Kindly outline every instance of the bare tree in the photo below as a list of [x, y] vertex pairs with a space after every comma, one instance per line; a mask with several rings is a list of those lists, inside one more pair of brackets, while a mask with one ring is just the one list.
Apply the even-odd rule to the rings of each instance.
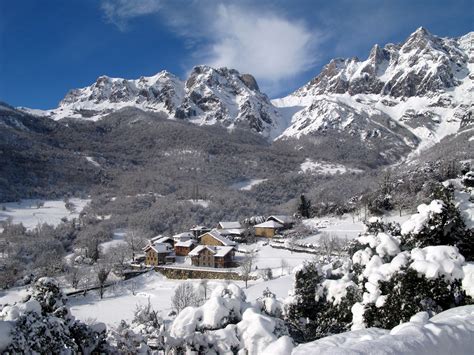
[[132, 262], [136, 261], [135, 260], [135, 255], [136, 253], [141, 251], [144, 246], [146, 245], [147, 241], [143, 234], [136, 230], [130, 230], [125, 236], [125, 240], [128, 245], [129, 249], [129, 250], [131, 252]]
[[78, 286], [84, 275], [81, 269], [77, 267], [73, 266], [67, 269], [66, 278], [68, 282], [69, 282], [74, 289], [78, 289]]
[[285, 260], [287, 259], [282, 258], [280, 262], [281, 270], [281, 276], [285, 275], [284, 274], [284, 270], [286, 270], [287, 269], [289, 265], [287, 261]]
[[108, 248], [106, 256], [107, 261], [111, 264], [115, 272], [121, 274], [126, 269], [127, 265], [127, 260], [129, 256], [129, 251], [127, 246], [123, 244], [119, 244]]
[[77, 245], [85, 250], [85, 256], [95, 261], [99, 258], [100, 254], [100, 244], [110, 239], [111, 235], [110, 231], [100, 226], [93, 226], [91, 225], [86, 228], [80, 232], [76, 240]]
[[99, 294], [101, 299], [102, 299], [105, 291], [104, 287], [110, 273], [111, 269], [111, 264], [107, 262], [103, 261], [98, 261], [95, 268], [97, 280], [97, 284], [99, 288]]
[[135, 279], [133, 278], [127, 282], [127, 288], [131, 291], [134, 296], [136, 295], [136, 292], [138, 288], [138, 285]]
[[200, 290], [202, 290], [203, 294], [204, 300], [207, 300], [208, 291], [210, 291], [209, 283], [207, 279], [204, 279], [200, 281], [199, 286]]
[[198, 306], [203, 303], [201, 299], [195, 291], [194, 287], [190, 282], [186, 282], [179, 285], [176, 289], [172, 299], [172, 305], [175, 310], [178, 313], [185, 308], [189, 306], [194, 306], [194, 307]]
[[253, 250], [246, 254], [245, 255], [244, 260], [241, 262], [240, 267], [240, 273], [242, 277], [242, 278], [245, 282], [245, 287], [248, 288], [248, 281], [251, 277], [251, 272], [253, 271], [253, 267], [256, 259], [256, 254]]
[[399, 215], [401, 218], [403, 210], [409, 208], [410, 206], [410, 195], [402, 191], [399, 191], [394, 194], [392, 198], [395, 206], [396, 206], [399, 211]]
[[331, 255], [335, 253], [339, 253], [341, 247], [339, 239], [336, 234], [328, 233], [322, 233], [320, 240], [319, 238], [319, 243], [321, 248], [325, 253], [327, 255]]

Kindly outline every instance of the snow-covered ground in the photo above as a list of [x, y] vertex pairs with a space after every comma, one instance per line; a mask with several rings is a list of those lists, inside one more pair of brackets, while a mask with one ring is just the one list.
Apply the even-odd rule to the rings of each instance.
[[348, 172], [360, 173], [364, 171], [360, 169], [350, 168], [340, 164], [323, 162], [314, 161], [308, 158], [300, 165], [300, 171], [303, 173], [308, 173], [329, 175], [342, 174]]
[[128, 245], [124, 239], [126, 234], [126, 230], [120, 230], [122, 229], [118, 230], [114, 232], [112, 240], [102, 243], [101, 242], [102, 251], [105, 253], [111, 248], [122, 245], [124, 246]]
[[[171, 299], [177, 286], [184, 281], [190, 281], [198, 288], [200, 280], [178, 280], [168, 279], [156, 272], [152, 271], [132, 279], [121, 282], [115, 286], [107, 289], [104, 299], [100, 300], [97, 292], [91, 291], [85, 297], [81, 295], [70, 298], [70, 302], [72, 314], [78, 318], [83, 320], [95, 318], [108, 324], [116, 324], [123, 319], [130, 321], [133, 317], [133, 313], [136, 308], [137, 304], [146, 304], [149, 300], [155, 310], [162, 312], [162, 316], [166, 316], [171, 310]], [[267, 287], [281, 299], [287, 298], [288, 292], [293, 286], [293, 279], [292, 270], [306, 260], [312, 259], [315, 255], [303, 253], [293, 253], [287, 250], [277, 249], [261, 244], [250, 246], [258, 249], [257, 256], [255, 263], [256, 267], [254, 274], [258, 274], [259, 270], [270, 268], [275, 279], [267, 281], [261, 279], [249, 281], [249, 288], [245, 291], [250, 302], [262, 296], [263, 290]], [[209, 280], [209, 286], [211, 290], [217, 286], [228, 283], [224, 280]], [[283, 277], [279, 277], [281, 273], [281, 260], [286, 260], [288, 266], [283, 269]], [[245, 285], [243, 281], [232, 281], [244, 289]], [[15, 299], [15, 295], [8, 297], [10, 302]], [[0, 303], [4, 303], [1, 296]]]
[[101, 166], [93, 157], [87, 156], [84, 158], [90, 163], [96, 167], [101, 167]]
[[13, 223], [21, 223], [28, 229], [32, 229], [38, 225], [38, 224], [47, 223], [51, 225], [56, 225], [60, 223], [62, 218], [72, 219], [77, 218], [82, 210], [90, 201], [89, 199], [72, 198], [69, 200], [74, 206], [73, 212], [67, 209], [63, 200], [39, 200], [35, 199], [23, 200], [19, 202], [14, 202], [2, 203], [0, 206], [5, 208], [5, 210], [0, 210], [0, 222], [12, 218]]
[[429, 319], [427, 312], [421, 312], [413, 316], [410, 321], [399, 325], [391, 330], [372, 328], [348, 332], [326, 337], [310, 343], [300, 345], [293, 350], [292, 355], [321, 354], [415, 354], [419, 355], [426, 354], [472, 354], [474, 347], [474, 306], [470, 305], [447, 310]]
[[359, 234], [365, 230], [365, 227], [363, 221], [359, 221], [357, 217], [353, 219], [351, 215], [347, 214], [340, 217], [334, 217], [314, 218], [303, 220], [303, 224], [307, 227], [315, 231], [315, 234], [305, 238], [298, 240], [298, 242], [307, 243], [317, 243], [323, 233], [336, 236], [341, 239], [355, 239]]
[[263, 182], [267, 181], [267, 179], [248, 179], [237, 182], [231, 185], [231, 188], [238, 190], [245, 191], [249, 191], [255, 186]]
[[[331, 236], [335, 236], [343, 240], [348, 240], [356, 238], [361, 233], [365, 231], [365, 226], [362, 220], [355, 216], [348, 214], [338, 217], [332, 217], [314, 218], [303, 220], [303, 224], [307, 227], [315, 231], [315, 233], [307, 237], [297, 240], [296, 243], [301, 244], [316, 244], [324, 234]], [[407, 220], [412, 214], [404, 212], [400, 217], [398, 212], [392, 212], [385, 215], [380, 219], [386, 222], [396, 222], [401, 224]]]
[[203, 207], [204, 208], [208, 208], [211, 202], [210, 200], [196, 199], [198, 200], [188, 199], [190, 200], [185, 200], [195, 205], [198, 205]]

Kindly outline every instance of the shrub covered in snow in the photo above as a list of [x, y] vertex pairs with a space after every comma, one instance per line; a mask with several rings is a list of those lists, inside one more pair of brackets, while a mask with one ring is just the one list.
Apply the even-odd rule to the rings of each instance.
[[154, 350], [165, 350], [165, 332], [163, 320], [157, 311], [153, 310], [150, 302], [146, 305], [137, 305], [131, 325], [123, 321], [116, 327], [109, 330], [107, 340], [107, 342], [121, 353], [132, 354], [147, 354]]
[[474, 171], [469, 171], [463, 176], [462, 181], [463, 184], [468, 187], [474, 187]]
[[359, 270], [357, 278], [358, 289], [362, 292], [362, 301], [352, 307], [353, 316], [352, 329], [359, 329], [369, 326], [375, 326], [389, 329], [403, 321], [408, 321], [413, 314], [420, 311], [426, 311], [431, 315], [450, 308], [471, 303], [472, 299], [466, 293], [462, 286], [464, 258], [459, 252], [457, 248], [452, 246], [431, 246], [404, 251], [399, 250], [399, 237], [390, 236], [384, 233], [362, 236], [358, 239], [359, 243], [366, 245], [366, 249], [357, 251], [352, 257], [353, 270]]
[[437, 245], [451, 245], [456, 246], [464, 257], [468, 260], [474, 260], [474, 235], [472, 231], [467, 229], [459, 211], [451, 201], [433, 200], [429, 205], [423, 204], [418, 207], [418, 213], [413, 215], [410, 219], [403, 224], [401, 230], [402, 242], [407, 250], [416, 247], [421, 247]]
[[[196, 351], [200, 353], [213, 353], [217, 354], [236, 353], [240, 350], [245, 349], [247, 354], [287, 354], [293, 347], [288, 335], [287, 328], [282, 320], [265, 314], [245, 301], [245, 293], [237, 286], [231, 283], [230, 285], [217, 287], [212, 293], [211, 297], [201, 307], [188, 307], [181, 311], [171, 325], [166, 342], [170, 348], [166, 349], [172, 353], [182, 353], [188, 351]], [[284, 340], [277, 341], [279, 337], [284, 337]]]
[[261, 312], [271, 316], [279, 318], [282, 317], [283, 311], [283, 304], [277, 299], [275, 294], [270, 291], [268, 287], [263, 291], [263, 295], [257, 299], [257, 304], [259, 305]]
[[101, 324], [90, 326], [74, 319], [66, 305], [66, 298], [53, 278], [41, 278], [35, 283], [32, 293], [21, 303], [3, 308], [0, 314], [0, 324], [7, 322], [11, 325], [10, 340], [5, 350], [11, 353], [53, 353], [57, 354], [68, 353], [80, 353], [88, 354], [107, 350], [107, 344], [105, 340], [105, 325]]
[[368, 303], [364, 312], [364, 320], [367, 327], [374, 327], [390, 329], [396, 326], [402, 322], [406, 322], [415, 314], [419, 312], [426, 312], [430, 316], [453, 307], [464, 305], [470, 302], [470, 298], [466, 297], [466, 292], [462, 289], [460, 280], [449, 281], [443, 276], [430, 279], [411, 268], [404, 268], [394, 275], [387, 281], [380, 281], [380, 290], [383, 296], [380, 297], [376, 303]]

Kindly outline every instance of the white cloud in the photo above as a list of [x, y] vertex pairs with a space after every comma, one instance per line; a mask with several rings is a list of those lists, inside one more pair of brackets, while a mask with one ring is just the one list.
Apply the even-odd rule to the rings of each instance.
[[272, 83], [290, 79], [312, 67], [316, 61], [315, 53], [318, 35], [310, 31], [302, 22], [292, 21], [272, 13], [253, 12], [248, 9], [235, 6], [220, 5], [217, 10], [210, 37], [211, 44], [207, 47], [198, 49], [197, 54], [205, 60], [207, 64], [217, 67], [225, 66], [255, 75], [257, 79]]
[[126, 30], [128, 22], [130, 19], [155, 13], [159, 11], [161, 7], [161, 0], [102, 0], [101, 7], [107, 20], [108, 21], [114, 24], [121, 30]]
[[122, 30], [126, 30], [128, 21], [135, 17], [157, 13], [161, 21], [167, 24], [174, 33], [184, 39], [190, 55], [183, 60], [187, 70], [198, 64], [205, 64], [215, 67], [226, 67], [235, 69], [255, 76], [263, 90], [270, 94], [279, 92], [283, 83], [288, 83], [315, 65], [317, 48], [322, 37], [320, 33], [310, 29], [301, 21], [290, 19], [274, 11], [270, 11], [263, 3], [241, 1], [238, 5], [224, 4], [217, 5], [215, 0], [188, 2], [185, 7], [181, 2], [169, 2], [157, 0], [103, 0], [102, 8], [108, 21], [115, 24]]

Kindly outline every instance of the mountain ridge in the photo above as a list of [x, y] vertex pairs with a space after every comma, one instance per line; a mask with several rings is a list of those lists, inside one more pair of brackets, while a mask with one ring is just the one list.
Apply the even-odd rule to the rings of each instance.
[[330, 61], [317, 76], [288, 96], [272, 100], [260, 90], [256, 79], [251, 74], [241, 74], [234, 69], [220, 68], [216, 69], [203, 65], [194, 67], [185, 81], [166, 71], [162, 71], [153, 76], [130, 80], [101, 76], [89, 87], [71, 90], [60, 103], [57, 109], [42, 111], [24, 109], [29, 113], [44, 115], [54, 119], [73, 118], [91, 120], [100, 119], [109, 113], [127, 106], [134, 106], [146, 111], [163, 112], [171, 119], [187, 120], [200, 125], [222, 124], [230, 129], [236, 126], [247, 127], [273, 140], [332, 131], [347, 132], [369, 143], [374, 139], [387, 140], [387, 147], [398, 146], [417, 152], [440, 141], [445, 135], [457, 132], [461, 127], [472, 123], [473, 100], [474, 56], [472, 50], [474, 32], [455, 38], [443, 38], [434, 35], [421, 26], [403, 42], [398, 44], [374, 45], [365, 61], [355, 57], [346, 59], [337, 58]]

